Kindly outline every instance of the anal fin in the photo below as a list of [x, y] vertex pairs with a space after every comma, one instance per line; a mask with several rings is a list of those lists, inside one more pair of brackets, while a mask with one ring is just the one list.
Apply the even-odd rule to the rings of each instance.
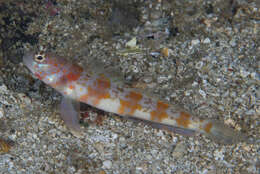
[[183, 128], [170, 125], [168, 125], [160, 123], [153, 122], [148, 120], [144, 120], [137, 118], [129, 116], [126, 117], [126, 118], [135, 122], [144, 122], [144, 123], [149, 125], [154, 128], [159, 129], [165, 130], [171, 132], [185, 136], [195, 136], [195, 135], [197, 132], [195, 130]]

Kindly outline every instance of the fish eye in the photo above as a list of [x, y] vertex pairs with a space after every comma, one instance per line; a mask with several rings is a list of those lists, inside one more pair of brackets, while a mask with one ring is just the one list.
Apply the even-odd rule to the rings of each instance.
[[38, 62], [43, 62], [45, 59], [45, 55], [43, 54], [36, 54], [34, 58], [35, 61]]

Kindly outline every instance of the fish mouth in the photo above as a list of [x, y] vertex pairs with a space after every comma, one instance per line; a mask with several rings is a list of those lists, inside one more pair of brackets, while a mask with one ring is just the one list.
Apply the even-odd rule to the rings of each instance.
[[33, 72], [33, 68], [34, 58], [34, 52], [30, 51], [31, 52], [26, 52], [23, 57], [23, 62], [26, 67], [31, 71]]

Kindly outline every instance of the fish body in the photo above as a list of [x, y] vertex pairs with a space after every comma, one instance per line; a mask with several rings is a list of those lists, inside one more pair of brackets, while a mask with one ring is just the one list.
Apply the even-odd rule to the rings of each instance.
[[131, 117], [149, 121], [149, 122], [156, 123], [166, 129], [188, 135], [198, 132], [207, 135], [213, 139], [226, 144], [230, 144], [239, 141], [243, 138], [239, 133], [219, 122], [211, 120], [203, 120], [193, 116], [188, 112], [183, 109], [174, 106], [164, 101], [152, 97], [133, 88], [122, 88], [116, 83], [114, 83], [108, 75], [103, 73], [95, 74], [91, 74], [80, 66], [72, 63], [63, 58], [50, 53], [40, 54], [36, 54], [32, 52], [29, 52], [24, 55], [23, 61], [24, 63], [36, 77], [60, 92], [65, 97], [61, 103], [61, 115], [67, 126], [75, 132], [81, 131], [80, 129], [76, 112], [70, 102], [72, 100], [84, 103], [105, 111], [117, 114], [123, 116]]

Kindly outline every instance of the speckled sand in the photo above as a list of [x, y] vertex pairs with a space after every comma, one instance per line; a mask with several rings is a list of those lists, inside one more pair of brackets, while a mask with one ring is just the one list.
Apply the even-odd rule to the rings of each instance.
[[[183, 173], [220, 174], [224, 173], [259, 174], [260, 170], [260, 110], [260, 73], [260, 3], [255, 0], [246, 1], [242, 0], [227, 1], [223, 0], [212, 1], [208, 0], [187, 1], [177, 0], [120, 1], [78, 0], [63, 0], [5, 1], [0, 1], [0, 138], [12, 145], [9, 151], [0, 155], [0, 173], [76, 173], [80, 174], [91, 173], [105, 174], [112, 173]], [[58, 107], [61, 97], [58, 93], [32, 76], [22, 63], [23, 52], [33, 48], [51, 51], [79, 63], [90, 70], [100, 69], [94, 62], [103, 62], [108, 72], [112, 68], [132, 85], [169, 101], [174, 104], [179, 104], [201, 118], [211, 118], [219, 120], [239, 131], [243, 132], [256, 141], [253, 145], [245, 142], [227, 146], [219, 144], [203, 136], [185, 137], [153, 128], [143, 123], [122, 119], [116, 115], [100, 111], [91, 107], [84, 107], [88, 118], [83, 121], [84, 137], [79, 139], [71, 135], [60, 119]]]

